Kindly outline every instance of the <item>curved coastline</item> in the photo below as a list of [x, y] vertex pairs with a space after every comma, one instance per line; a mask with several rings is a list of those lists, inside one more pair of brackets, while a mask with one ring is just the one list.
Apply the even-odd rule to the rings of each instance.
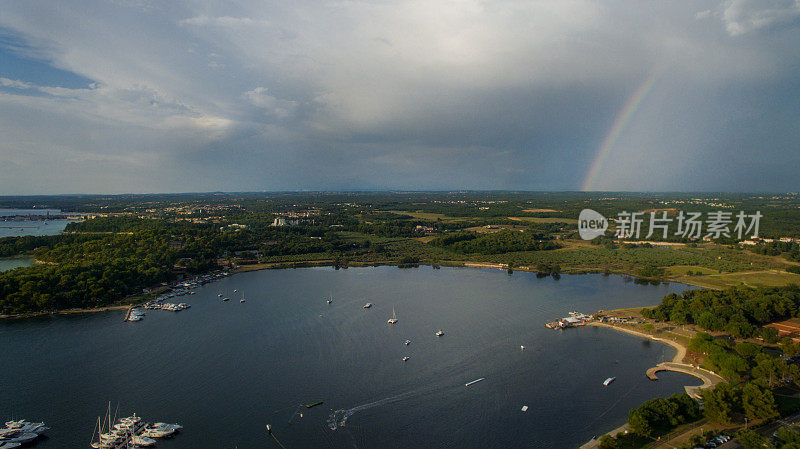
[[667, 339], [660, 338], [641, 332], [631, 329], [598, 322], [586, 323], [592, 326], [610, 328], [622, 332], [638, 336], [663, 343], [671, 346], [676, 349], [676, 353], [672, 360], [673, 363], [682, 363], [687, 351], [686, 347], [675, 341]]
[[633, 335], [646, 338], [672, 346], [677, 351], [671, 362], [664, 362], [648, 369], [645, 374], [651, 380], [658, 380], [656, 373], [660, 371], [672, 371], [690, 375], [701, 380], [704, 383], [700, 385], [688, 385], [684, 386], [686, 393], [697, 400], [701, 398], [701, 390], [712, 387], [721, 382], [725, 382], [725, 379], [712, 371], [706, 370], [694, 365], [683, 363], [687, 350], [685, 346], [673, 340], [661, 338], [631, 329], [611, 325], [604, 323], [593, 322], [588, 324], [593, 326], [610, 328]]

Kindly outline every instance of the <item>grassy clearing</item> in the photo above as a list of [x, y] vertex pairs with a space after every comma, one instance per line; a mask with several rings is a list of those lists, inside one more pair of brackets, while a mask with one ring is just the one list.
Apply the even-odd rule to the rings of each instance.
[[[791, 284], [796, 284], [800, 285], [800, 275], [777, 270], [763, 270], [759, 271], [725, 273], [718, 273], [700, 276], [679, 275], [671, 278], [676, 281], [707, 288], [718, 289], [723, 289], [734, 286], [765, 287], [770, 287], [783, 286]], [[701, 270], [695, 266], [692, 271], [696, 272]]]
[[518, 221], [522, 221], [534, 223], [562, 223], [577, 224], [577, 219], [571, 218], [549, 217], [508, 217], [508, 219]]
[[702, 273], [703, 275], [707, 275], [718, 274], [718, 270], [711, 269], [697, 266], [685, 265], [677, 265], [675, 266], [665, 267], [667, 276], [681, 276], [686, 275], [690, 271], [694, 273]]
[[438, 213], [431, 213], [418, 211], [414, 212], [409, 211], [390, 210], [388, 211], [383, 211], [401, 215], [405, 215], [413, 217], [418, 219], [425, 220], [434, 221], [440, 219], [443, 221], [452, 221], [465, 220], [476, 219], [473, 217], [453, 217]]
[[792, 284], [800, 284], [800, 275], [783, 271], [771, 270], [766, 271], [724, 274], [714, 276], [733, 282], [739, 282], [745, 285], [757, 287], [770, 287], [787, 285]]

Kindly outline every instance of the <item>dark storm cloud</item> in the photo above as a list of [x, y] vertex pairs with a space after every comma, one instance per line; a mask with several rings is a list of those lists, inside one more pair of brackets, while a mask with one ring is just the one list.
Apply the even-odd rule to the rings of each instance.
[[[59, 3], [12, 1], [0, 4], [0, 26], [14, 47], [4, 49], [13, 63], [0, 72], [1, 187], [4, 193], [400, 188], [411, 189], [579, 189], [615, 122], [620, 128], [599, 168], [594, 188], [641, 190], [797, 190], [798, 182], [787, 167], [797, 164], [800, 116], [796, 99], [800, 59], [799, 6], [793, 1], [756, 2], [745, 1], [669, 3], [564, 1], [338, 2], [237, 2], [234, 6], [202, 1], [95, 1], [67, 14]], [[26, 60], [52, 68], [51, 74], [26, 76]], [[654, 81], [641, 98], [633, 98], [647, 79]]]

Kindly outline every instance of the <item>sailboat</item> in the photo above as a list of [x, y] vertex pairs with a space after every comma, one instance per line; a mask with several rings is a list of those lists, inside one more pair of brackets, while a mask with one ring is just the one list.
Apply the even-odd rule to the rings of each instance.
[[326, 301], [327, 304], [331, 304], [333, 301], [332, 291], [331, 293], [327, 300]]
[[394, 324], [399, 320], [396, 318], [396, 314], [395, 309], [393, 306], [393, 311], [392, 318], [391, 318], [388, 320], [387, 321], [388, 324]]
[[243, 292], [242, 291], [242, 296], [240, 300], [240, 303], [244, 303], [246, 300]]

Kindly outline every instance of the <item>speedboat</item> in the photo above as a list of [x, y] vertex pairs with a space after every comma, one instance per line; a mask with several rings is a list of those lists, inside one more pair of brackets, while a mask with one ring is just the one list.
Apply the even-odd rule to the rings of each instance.
[[408, 345], [412, 342], [411, 341], [407, 339], [407, 340], [404, 341], [404, 345]]
[[366, 309], [372, 307], [373, 304], [369, 302], [367, 303], [362, 307]]
[[410, 358], [409, 356], [405, 356], [402, 358], [402, 362], [403, 360], [404, 362], [409, 360]]
[[434, 334], [438, 337], [440, 337], [444, 335], [444, 331], [440, 329], [441, 330], [439, 330]]
[[221, 300], [224, 301], [229, 301], [230, 299], [229, 297], [225, 297]]
[[604, 386], [608, 386], [611, 383], [617, 378], [615, 377], [608, 377], [603, 383]]

